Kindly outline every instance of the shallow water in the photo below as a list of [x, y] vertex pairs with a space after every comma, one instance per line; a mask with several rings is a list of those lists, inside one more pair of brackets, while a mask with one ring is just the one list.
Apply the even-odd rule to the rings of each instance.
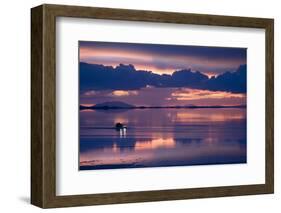
[[[80, 111], [80, 170], [149, 167], [196, 165], [215, 164], [246, 163], [246, 109], [240, 108], [221, 108], [219, 109], [142, 109], [120, 110], [86, 110]], [[117, 131], [114, 127], [117, 122], [124, 123], [128, 127], [126, 131]]]

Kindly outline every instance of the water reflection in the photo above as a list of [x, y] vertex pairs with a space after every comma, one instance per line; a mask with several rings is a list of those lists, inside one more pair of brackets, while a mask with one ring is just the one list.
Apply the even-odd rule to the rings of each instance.
[[118, 130], [120, 138], [126, 138], [127, 129], [125, 128], [126, 129], [122, 129]]
[[176, 144], [175, 140], [172, 138], [166, 138], [168, 139], [160, 138], [156, 138], [158, 139], [153, 139], [145, 141], [137, 141], [134, 147], [135, 152], [136, 151], [140, 150], [144, 150], [148, 149], [149, 150], [153, 149], [166, 148], [174, 148]]
[[[80, 111], [80, 169], [101, 169], [124, 168], [149, 167], [160, 166], [177, 166], [207, 164], [242, 163], [246, 162], [246, 109], [144, 109], [142, 110], [131, 110], [115, 113], [100, 111]], [[113, 124], [117, 122], [125, 122], [128, 128], [123, 131], [116, 131]]]

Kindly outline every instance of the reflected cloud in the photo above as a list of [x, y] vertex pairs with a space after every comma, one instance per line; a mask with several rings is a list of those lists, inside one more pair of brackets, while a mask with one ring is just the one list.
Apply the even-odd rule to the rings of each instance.
[[145, 141], [137, 141], [134, 148], [136, 151], [141, 150], [153, 149], [164, 148], [172, 148], [176, 146], [176, 143], [174, 139], [172, 138], [156, 138], [158, 139], [154, 139]]
[[246, 153], [245, 144], [237, 143], [233, 141], [222, 143], [215, 139], [208, 138], [202, 142], [198, 143], [192, 140], [187, 143], [180, 143], [177, 147], [174, 139], [156, 139], [146, 142], [137, 142], [134, 149], [131, 149], [124, 152], [115, 144], [110, 148], [103, 149], [103, 151], [93, 149], [86, 153], [81, 153], [80, 158], [80, 166], [92, 166], [92, 169], [117, 168], [121, 168], [161, 166], [172, 166], [191, 165], [210, 164], [247, 162], [245, 157]]
[[128, 123], [128, 118], [121, 116], [123, 115], [117, 114], [114, 118], [114, 124], [119, 123], [123, 123], [124, 124]]
[[174, 122], [194, 122], [198, 121], [202, 122], [206, 121], [211, 122], [223, 122], [235, 120], [242, 120], [246, 118], [246, 112], [244, 111], [232, 109], [222, 109], [218, 111], [219, 110], [208, 109], [204, 110], [196, 109], [197, 110], [183, 111], [178, 112], [175, 114], [177, 115], [172, 118]]

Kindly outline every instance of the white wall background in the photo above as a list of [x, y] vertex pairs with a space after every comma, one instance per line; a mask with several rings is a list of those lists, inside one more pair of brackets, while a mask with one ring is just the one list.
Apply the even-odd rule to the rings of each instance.
[[18, 210], [22, 212], [38, 212], [42, 210], [29, 204], [30, 180], [30, 61], [30, 8], [43, 3], [49, 3], [79, 5], [119, 8], [155, 10], [181, 12], [246, 16], [275, 18], [275, 115], [275, 178], [276, 182], [274, 195], [243, 196], [239, 197], [198, 199], [191, 200], [115, 205], [105, 206], [52, 209], [48, 212], [93, 212], [141, 212], [145, 211], [172, 212], [227, 212], [231, 213], [260, 211], [273, 212], [278, 212], [278, 208], [281, 207], [281, 187], [280, 183], [281, 171], [280, 165], [281, 157], [280, 145], [281, 133], [281, 115], [280, 111], [281, 99], [279, 92], [281, 88], [281, 76], [279, 71], [281, 67], [279, 60], [281, 54], [280, 43], [281, 17], [279, 1], [273, 0], [260, 1], [242, 0], [229, 1], [225, 0], [143, 0], [107, 0], [85, 1], [65, 0], [44, 2], [37, 0], [29, 0], [23, 1], [10, 0], [1, 2], [0, 13], [1, 30], [0, 37], [1, 58], [0, 77], [0, 135], [1, 141], [0, 156], [1, 160], [0, 187], [0, 212], [10, 212]]

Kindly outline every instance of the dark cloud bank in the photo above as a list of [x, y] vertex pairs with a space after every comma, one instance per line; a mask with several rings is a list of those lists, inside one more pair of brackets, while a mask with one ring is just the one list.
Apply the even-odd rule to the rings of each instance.
[[137, 71], [133, 65], [125, 65], [121, 64], [116, 67], [93, 64], [89, 64], [80, 62], [80, 91], [95, 90], [136, 90], [147, 86], [162, 87], [183, 87], [197, 89], [203, 89], [215, 91], [224, 91], [236, 93], [246, 93], [246, 72], [247, 68], [246, 65], [240, 65], [235, 72], [226, 72], [210, 79], [205, 75], [198, 71], [192, 71], [189, 69], [175, 71], [172, 75], [163, 74], [161, 75], [153, 73], [150, 71], [139, 70]]

